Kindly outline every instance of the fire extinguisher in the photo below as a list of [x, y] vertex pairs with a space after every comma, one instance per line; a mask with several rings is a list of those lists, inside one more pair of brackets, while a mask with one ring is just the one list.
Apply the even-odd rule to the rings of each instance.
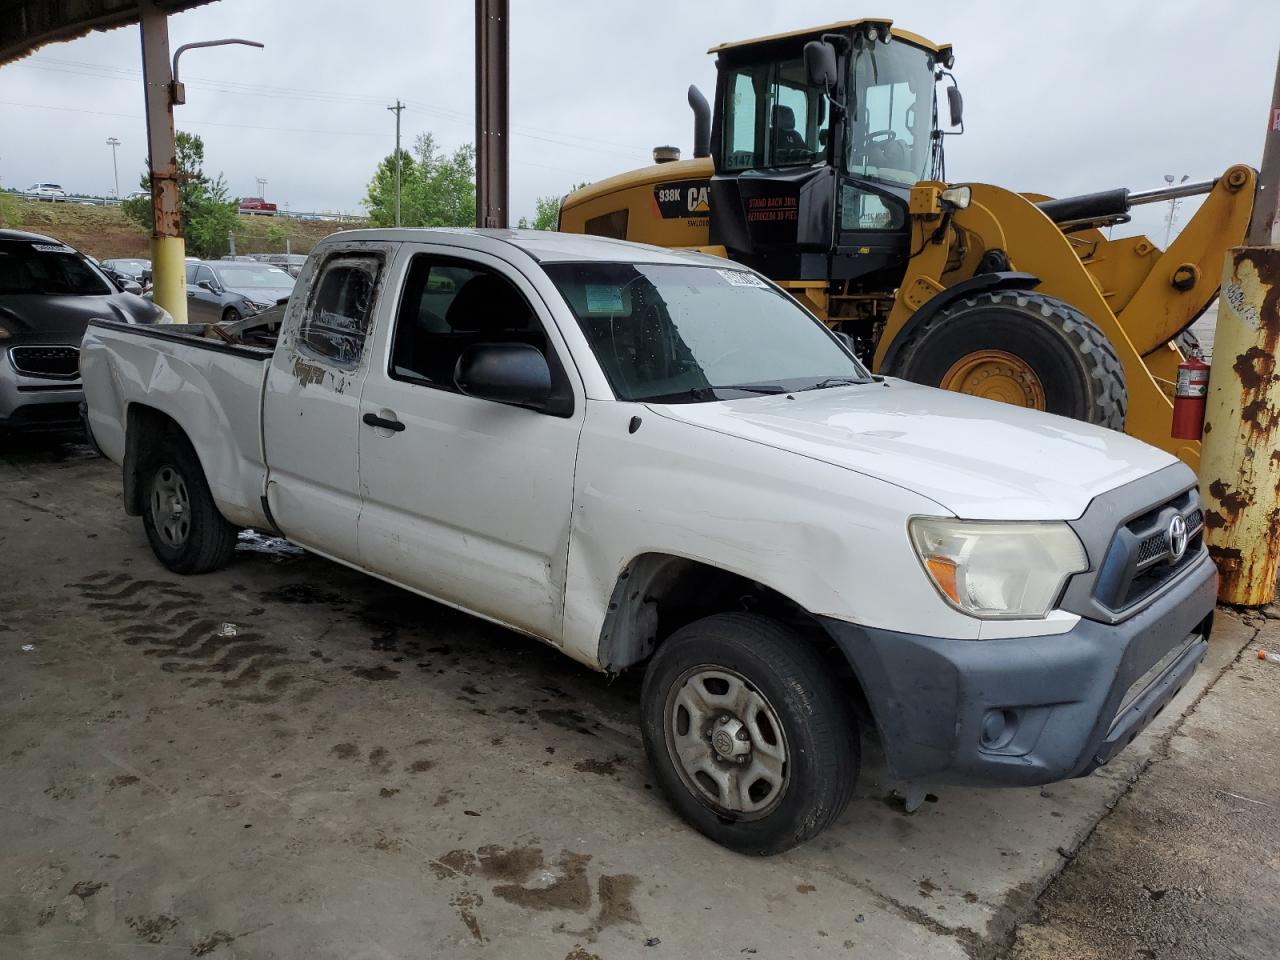
[[1178, 365], [1173, 412], [1171, 436], [1176, 439], [1197, 440], [1202, 439], [1210, 366], [1204, 362], [1196, 349]]

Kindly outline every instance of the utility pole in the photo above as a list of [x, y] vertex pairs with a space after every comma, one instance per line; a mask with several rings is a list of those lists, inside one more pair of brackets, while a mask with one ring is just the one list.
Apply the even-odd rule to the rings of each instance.
[[509, 223], [509, 0], [476, 0], [476, 161], [477, 183], [477, 226], [505, 228]]
[[1230, 249], [1225, 257], [1212, 366], [1207, 396], [1200, 474], [1205, 510], [1205, 541], [1220, 573], [1219, 598], [1222, 602], [1256, 607], [1274, 602], [1280, 563], [1280, 460], [1275, 453], [1280, 447], [1280, 382], [1277, 344], [1280, 340], [1280, 198], [1280, 62], [1278, 58], [1273, 96], [1269, 102], [1264, 148], [1246, 246]]
[[396, 104], [385, 109], [394, 113], [396, 118], [395, 149], [395, 225], [398, 229], [401, 225], [401, 113], [405, 107], [397, 98]]
[[113, 136], [108, 138], [105, 143], [112, 148], [114, 187], [114, 196], [119, 200], [118, 166], [117, 163], [117, 148], [121, 142], [119, 139]]

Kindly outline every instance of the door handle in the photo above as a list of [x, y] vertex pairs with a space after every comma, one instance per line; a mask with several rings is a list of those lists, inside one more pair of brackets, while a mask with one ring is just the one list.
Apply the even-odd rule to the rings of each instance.
[[385, 419], [373, 413], [365, 413], [362, 418], [364, 423], [372, 427], [389, 430], [395, 432], [399, 432], [405, 430], [405, 423], [394, 419]]

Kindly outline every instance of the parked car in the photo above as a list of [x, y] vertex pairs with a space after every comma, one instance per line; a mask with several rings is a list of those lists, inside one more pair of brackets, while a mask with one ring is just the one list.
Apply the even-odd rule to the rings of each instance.
[[256, 197], [248, 197], [241, 199], [238, 210], [241, 214], [274, 216], [277, 212], [277, 205], [262, 198]]
[[145, 287], [150, 277], [152, 268], [151, 260], [142, 258], [114, 258], [101, 261], [100, 266], [106, 271], [114, 276], [132, 281], [141, 287]]
[[0, 430], [76, 427], [79, 422], [79, 405], [83, 397], [79, 375], [80, 343], [88, 321], [96, 316], [127, 324], [152, 324], [172, 321], [165, 311], [142, 298], [120, 291], [107, 276], [76, 250], [47, 236], [12, 230], [0, 230]]
[[759, 274], [723, 259], [584, 236], [514, 231], [367, 231], [336, 233], [316, 246], [271, 348], [174, 327], [144, 335], [120, 323], [93, 321], [85, 337], [84, 373], [91, 430], [103, 452], [123, 467], [124, 507], [142, 520], [154, 554], [169, 570], [193, 575], [230, 562], [239, 527], [272, 528], [307, 549], [542, 640], [587, 666], [613, 674], [645, 663], [640, 723], [654, 778], [686, 820], [716, 841], [743, 852], [773, 854], [814, 836], [839, 816], [855, 789], [861, 724], [870, 723], [913, 804], [931, 783], [1028, 786], [1088, 774], [1118, 754], [1179, 691], [1205, 655], [1218, 578], [1202, 540], [1203, 517], [1193, 472], [1170, 455], [1117, 432], [1023, 408], [871, 375], [819, 320]]
[[194, 323], [230, 322], [256, 313], [289, 296], [296, 280], [290, 274], [276, 267], [251, 261], [229, 261], [189, 261], [186, 265], [188, 320]]
[[296, 278], [300, 275], [301, 270], [307, 259], [305, 255], [297, 254], [259, 254], [253, 256], [253, 259], [276, 266], [285, 271]]
[[42, 182], [31, 185], [25, 192], [29, 197], [39, 200], [64, 201], [68, 198], [66, 192], [59, 184]]

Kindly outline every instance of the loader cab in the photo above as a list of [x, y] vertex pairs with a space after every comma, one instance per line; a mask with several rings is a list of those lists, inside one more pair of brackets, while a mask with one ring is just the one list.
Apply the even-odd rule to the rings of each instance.
[[938, 174], [940, 151], [935, 92], [936, 70], [950, 60], [950, 48], [934, 48], [924, 40], [893, 35], [887, 22], [856, 21], [819, 30], [717, 47], [718, 86], [712, 124], [711, 151], [715, 172], [710, 185], [711, 243], [725, 245], [731, 256], [771, 276], [799, 280], [847, 280], [901, 271], [909, 253], [908, 199], [912, 185]]

